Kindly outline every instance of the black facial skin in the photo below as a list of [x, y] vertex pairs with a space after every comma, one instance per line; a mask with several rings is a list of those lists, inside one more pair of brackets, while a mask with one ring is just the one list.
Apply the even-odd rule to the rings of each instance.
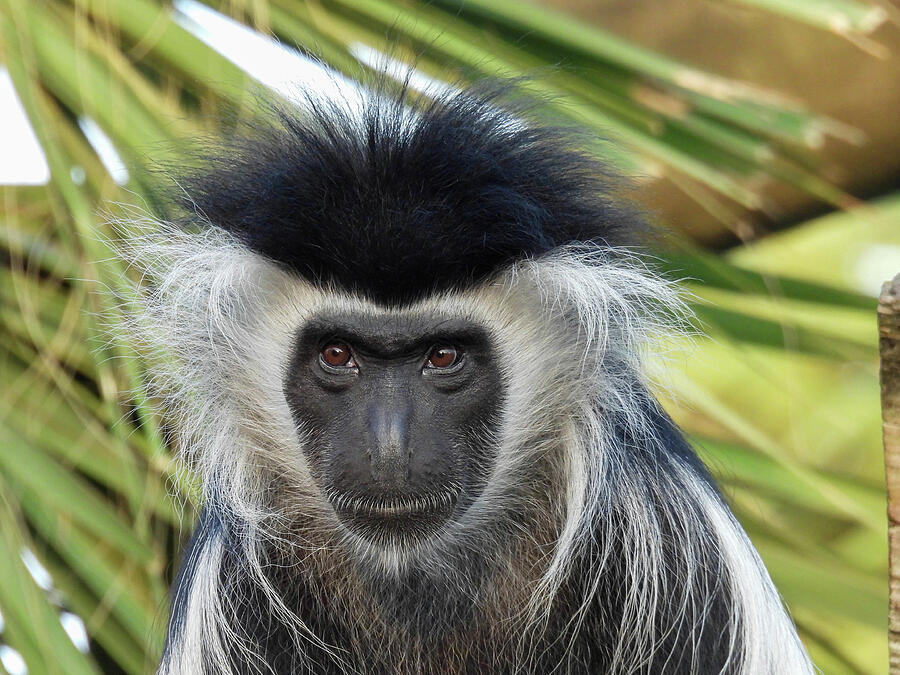
[[425, 315], [416, 317], [360, 317], [332, 314], [318, 317], [301, 328], [282, 387], [297, 426], [309, 432], [313, 442], [305, 449], [314, 476], [343, 524], [354, 533], [376, 543], [423, 538], [439, 530], [450, 518], [458, 518], [481, 493], [494, 461], [492, 437], [502, 394], [501, 374], [484, 328], [466, 321]]

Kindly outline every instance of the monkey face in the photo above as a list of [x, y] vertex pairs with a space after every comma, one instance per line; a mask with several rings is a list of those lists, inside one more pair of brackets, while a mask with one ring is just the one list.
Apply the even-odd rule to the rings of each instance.
[[283, 386], [295, 423], [309, 441], [303, 445], [311, 472], [342, 524], [354, 534], [376, 543], [428, 537], [465, 512], [482, 490], [495, 460], [495, 422], [503, 394], [502, 379], [486, 329], [468, 320], [421, 314], [401, 317], [387, 312], [382, 316], [319, 315], [300, 328]]

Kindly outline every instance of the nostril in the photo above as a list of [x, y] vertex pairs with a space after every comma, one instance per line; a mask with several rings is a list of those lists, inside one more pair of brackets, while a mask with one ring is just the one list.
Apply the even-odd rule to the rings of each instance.
[[404, 448], [398, 444], [390, 443], [383, 443], [375, 446], [371, 451], [370, 465], [373, 478], [377, 481], [385, 483], [395, 483], [408, 478], [409, 470], [409, 463]]

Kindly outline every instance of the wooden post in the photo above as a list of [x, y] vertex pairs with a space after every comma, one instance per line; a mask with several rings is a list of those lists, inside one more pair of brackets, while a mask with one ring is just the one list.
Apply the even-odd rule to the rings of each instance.
[[900, 675], [900, 273], [892, 281], [884, 284], [878, 310], [881, 363], [880, 367], [883, 431], [888, 508], [888, 531], [890, 564], [889, 571], [890, 597], [889, 620], [890, 675]]

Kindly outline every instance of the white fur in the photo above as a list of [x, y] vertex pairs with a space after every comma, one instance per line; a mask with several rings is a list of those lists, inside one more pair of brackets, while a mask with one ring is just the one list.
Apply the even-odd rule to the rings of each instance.
[[[810, 673], [814, 671], [761, 561], [738, 524], [707, 485], [684, 465], [664, 478], [667, 494], [659, 495], [627, 470], [611, 436], [611, 415], [625, 419], [635, 438], [655, 442], [633, 384], [654, 338], [670, 330], [671, 316], [682, 312], [674, 287], [648, 272], [636, 257], [565, 249], [537, 260], [524, 260], [492, 280], [466, 292], [438, 295], [408, 308], [385, 308], [338, 290], [316, 288], [253, 253], [216, 227], [190, 234], [149, 220], [126, 255], [148, 276], [147, 292], [129, 330], [143, 350], [156, 354], [155, 392], [178, 429], [177, 450], [200, 475], [206, 496], [223, 498], [242, 527], [244, 552], [251, 562], [281, 516], [267, 505], [268, 468], [276, 464], [315, 508], [327, 509], [327, 501], [311, 479], [298, 434], [282, 391], [282, 380], [296, 331], [311, 315], [330, 310], [375, 316], [417, 314], [467, 318], [485, 327], [497, 348], [507, 390], [495, 472], [483, 494], [446, 536], [462, 536], [505, 505], [510, 486], [526, 479], [532, 460], [550, 455], [549, 442], [566, 450], [554, 460], [567, 485], [565, 498], [557, 501], [560, 530], [551, 561], [536, 584], [526, 613], [539, 622], [576, 560], [612, 508], [623, 514], [624, 527], [598, 538], [605, 548], [596, 552], [601, 562], [622, 551], [629, 558], [628, 603], [614, 650], [612, 673], [636, 673], [651, 660], [660, 626], [654, 626], [655, 609], [660, 602], [688, 603], [696, 569], [710, 561], [709, 524], [726, 565], [721, 583], [729, 585], [737, 601], [733, 621], [741, 630], [726, 671], [753, 675], [771, 673]], [[221, 553], [213, 542], [196, 563], [198, 581], [191, 590], [186, 628], [160, 672], [169, 675], [199, 673], [198, 657], [214, 661], [217, 672], [230, 673], [225, 646], [238, 640], [222, 617], [216, 572]], [[422, 551], [385, 548], [377, 551], [348, 535], [345, 543], [380, 564], [386, 573], [396, 572]], [[664, 560], [660, 541], [663, 522], [646, 507], [655, 499], [666, 501], [670, 530], [680, 533], [681, 555], [678, 560]], [[272, 612], [295, 629], [299, 640], [317, 640], [271, 589]], [[668, 567], [683, 579], [683, 589], [661, 588], [661, 572]], [[592, 598], [586, 597], [571, 626], [578, 626]], [[257, 560], [253, 575], [261, 585], [267, 583]], [[605, 572], [601, 563], [594, 572], [594, 588]]]

